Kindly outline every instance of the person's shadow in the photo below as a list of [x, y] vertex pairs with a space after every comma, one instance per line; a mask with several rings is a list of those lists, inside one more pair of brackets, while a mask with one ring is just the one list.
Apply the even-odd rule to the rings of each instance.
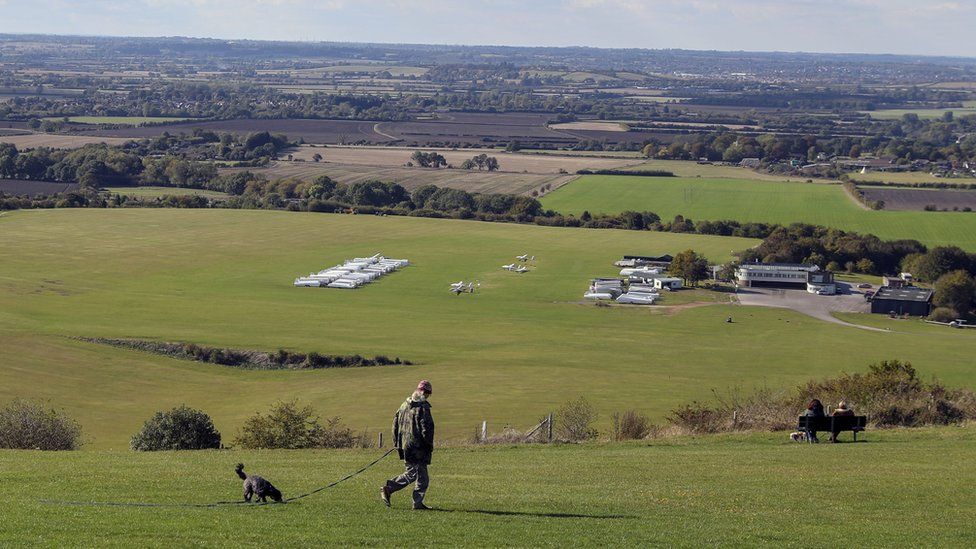
[[633, 519], [638, 517], [630, 515], [608, 514], [601, 515], [591, 514], [565, 513], [551, 512], [553, 513], [537, 512], [529, 512], [494, 510], [470, 509], [456, 509], [430, 508], [430, 510], [440, 512], [459, 513], [480, 514], [496, 516], [519, 516], [530, 517], [553, 518], [573, 518], [596, 519]]

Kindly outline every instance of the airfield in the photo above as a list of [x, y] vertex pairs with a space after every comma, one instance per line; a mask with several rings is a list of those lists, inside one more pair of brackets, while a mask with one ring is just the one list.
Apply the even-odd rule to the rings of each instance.
[[[735, 387], [784, 387], [843, 371], [863, 371], [868, 363], [888, 358], [911, 360], [925, 376], [935, 375], [950, 385], [969, 384], [976, 334], [866, 315], [842, 315], [847, 322], [872, 325], [886, 331], [869, 331], [826, 322], [793, 311], [733, 304], [727, 293], [698, 290], [671, 292], [654, 307], [600, 307], [582, 301], [587, 279], [617, 274], [612, 262], [627, 253], [675, 253], [692, 247], [715, 262], [727, 261], [731, 252], [755, 245], [756, 240], [669, 233], [575, 229], [434, 219], [237, 210], [85, 210], [10, 211], [1, 216], [0, 342], [5, 350], [0, 399], [28, 396], [57, 402], [84, 425], [87, 449], [124, 451], [132, 434], [151, 413], [185, 403], [208, 411], [228, 438], [236, 432], [244, 418], [284, 398], [297, 397], [358, 430], [386, 431], [392, 411], [419, 378], [435, 379], [440, 440], [464, 442], [483, 420], [495, 431], [507, 426], [525, 429], [568, 400], [585, 393], [600, 413], [599, 428], [606, 430], [610, 413], [635, 408], [660, 421], [677, 406]], [[78, 337], [138, 338], [246, 349], [390, 356], [412, 361], [414, 366], [300, 371], [250, 371], [186, 361], [79, 341]], [[381, 251], [392, 257], [409, 257], [412, 266], [360, 289], [348, 291], [293, 287], [296, 273]], [[499, 268], [524, 252], [537, 255], [529, 273], [517, 274]], [[453, 295], [449, 285], [457, 280], [476, 281], [482, 286], [473, 294]]]

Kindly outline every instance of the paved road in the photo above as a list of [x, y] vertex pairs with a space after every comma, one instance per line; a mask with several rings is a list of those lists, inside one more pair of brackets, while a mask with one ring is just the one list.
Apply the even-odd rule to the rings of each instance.
[[786, 308], [829, 322], [868, 330], [885, 332], [887, 330], [853, 324], [834, 317], [831, 313], [837, 312], [846, 313], [863, 313], [870, 312], [870, 304], [865, 301], [862, 293], [848, 284], [838, 283], [838, 295], [832, 296], [823, 296], [809, 293], [801, 289], [751, 288], [739, 288], [736, 295], [742, 305]]

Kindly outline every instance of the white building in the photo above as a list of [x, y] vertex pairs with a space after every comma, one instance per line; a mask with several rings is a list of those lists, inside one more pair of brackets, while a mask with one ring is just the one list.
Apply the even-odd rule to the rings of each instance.
[[808, 278], [809, 273], [820, 271], [819, 266], [813, 265], [774, 263], [748, 263], [740, 266], [736, 272], [737, 285], [751, 287], [767, 286], [807, 288]]

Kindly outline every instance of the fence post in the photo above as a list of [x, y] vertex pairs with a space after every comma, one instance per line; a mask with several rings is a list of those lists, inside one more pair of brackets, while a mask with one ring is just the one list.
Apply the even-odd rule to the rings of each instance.
[[482, 422], [481, 431], [481, 438], [482, 442], [486, 442], [488, 434], [487, 429], [487, 422], [486, 420]]
[[383, 448], [383, 433], [381, 430], [378, 434], [378, 448]]
[[553, 413], [549, 413], [547, 420], [547, 436], [548, 442], [552, 443], [553, 435]]
[[733, 429], [735, 429], [737, 425], [737, 410], [733, 410], [733, 418], [732, 416], [733, 422]]

